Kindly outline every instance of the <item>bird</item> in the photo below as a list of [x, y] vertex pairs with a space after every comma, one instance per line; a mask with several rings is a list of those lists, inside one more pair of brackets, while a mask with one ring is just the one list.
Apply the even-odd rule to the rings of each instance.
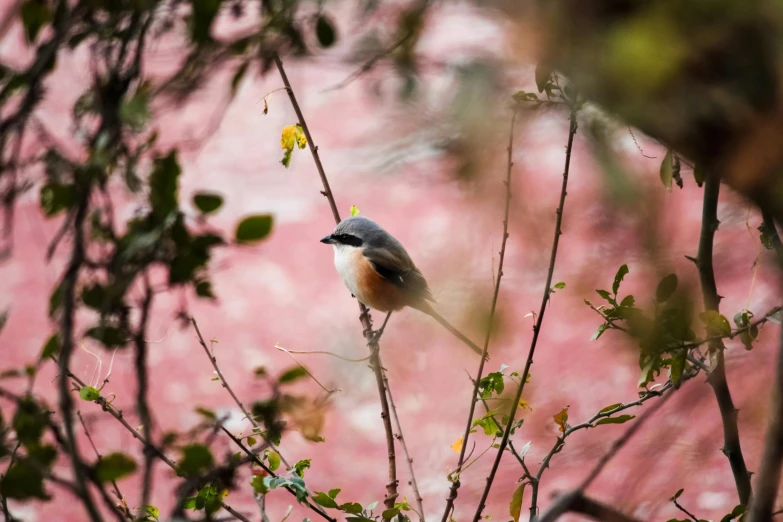
[[444, 319], [433, 307], [434, 299], [425, 278], [401, 243], [374, 221], [366, 217], [357, 215], [342, 220], [334, 229], [332, 233], [322, 238], [319, 242], [333, 246], [335, 268], [349, 290], [363, 305], [387, 314], [381, 328], [375, 332], [369, 344], [373, 344], [379, 338], [387, 324], [392, 312], [408, 307], [418, 310], [432, 317], [447, 330], [481, 356], [484, 351]]

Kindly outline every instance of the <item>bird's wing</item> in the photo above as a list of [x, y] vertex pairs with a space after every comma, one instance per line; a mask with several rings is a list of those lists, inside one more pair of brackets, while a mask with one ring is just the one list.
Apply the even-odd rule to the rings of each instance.
[[397, 252], [390, 249], [378, 249], [368, 248], [363, 251], [364, 256], [368, 259], [378, 274], [396, 286], [400, 287], [419, 299], [434, 301], [425, 279], [404, 250]]

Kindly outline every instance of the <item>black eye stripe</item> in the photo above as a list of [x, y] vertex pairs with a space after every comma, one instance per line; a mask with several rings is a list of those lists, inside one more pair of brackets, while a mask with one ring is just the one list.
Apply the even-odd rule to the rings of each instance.
[[339, 234], [334, 236], [337, 241], [343, 244], [355, 247], [360, 247], [362, 244], [362, 240], [356, 236], [349, 234]]

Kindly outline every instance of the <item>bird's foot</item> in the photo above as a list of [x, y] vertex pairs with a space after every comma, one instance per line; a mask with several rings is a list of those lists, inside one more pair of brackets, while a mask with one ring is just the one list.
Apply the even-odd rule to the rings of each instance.
[[365, 333], [365, 337], [369, 339], [367, 346], [370, 347], [375, 347], [377, 350], [377, 344], [381, 337], [384, 331], [384, 327], [380, 329], [375, 331], [371, 330], [367, 330]]

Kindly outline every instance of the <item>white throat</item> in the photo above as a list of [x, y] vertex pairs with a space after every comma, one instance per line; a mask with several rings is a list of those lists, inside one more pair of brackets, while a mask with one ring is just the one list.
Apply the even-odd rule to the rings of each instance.
[[334, 244], [334, 263], [337, 271], [352, 294], [363, 302], [362, 297], [358, 291], [357, 256], [362, 255], [360, 248], [342, 244]]

